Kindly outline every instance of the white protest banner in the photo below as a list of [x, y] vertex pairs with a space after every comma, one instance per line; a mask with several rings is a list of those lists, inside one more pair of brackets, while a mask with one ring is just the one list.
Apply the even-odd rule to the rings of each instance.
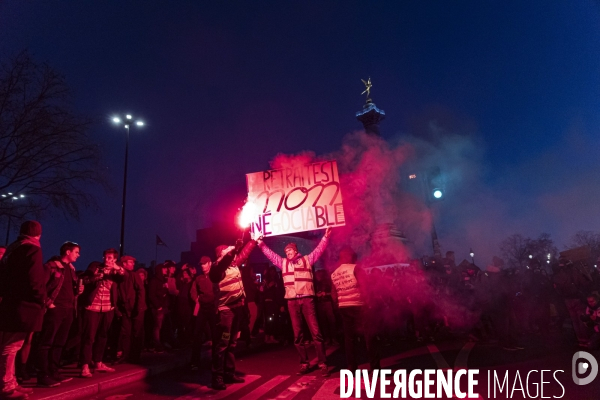
[[249, 226], [252, 232], [258, 231], [265, 237], [346, 225], [338, 170], [336, 161], [324, 161], [311, 164], [247, 174], [248, 201], [254, 204], [255, 213]]

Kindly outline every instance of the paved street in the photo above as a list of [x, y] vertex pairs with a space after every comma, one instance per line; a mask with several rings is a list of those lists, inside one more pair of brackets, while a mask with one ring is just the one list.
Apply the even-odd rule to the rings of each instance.
[[[339, 398], [339, 369], [343, 364], [343, 352], [336, 347], [327, 349], [333, 374], [328, 378], [322, 378], [316, 370], [305, 376], [295, 375], [298, 367], [294, 346], [262, 345], [247, 349], [242, 344], [238, 354], [238, 370], [245, 375], [246, 383], [229, 385], [226, 391], [217, 392], [210, 389], [210, 377], [206, 358], [201, 372], [182, 369], [104, 393], [94, 399], [120, 400], [125, 399], [173, 399], [184, 400], [197, 398], [257, 400], [262, 399], [309, 399], [322, 400]], [[508, 352], [492, 346], [484, 346], [459, 340], [439, 343], [419, 344], [412, 342], [402, 342], [384, 348], [382, 368], [399, 369], [414, 369], [439, 368], [444, 369], [479, 368], [479, 394], [481, 398], [510, 398], [506, 387], [503, 393], [497, 392], [495, 397], [492, 389], [489, 397], [487, 393], [487, 374], [489, 369], [495, 370], [497, 375], [504, 377], [505, 371], [509, 371], [508, 387], [512, 388], [518, 370], [525, 390], [527, 372], [534, 370], [565, 370], [555, 375], [564, 387], [564, 399], [598, 399], [600, 392], [600, 377], [587, 386], [576, 386], [571, 379], [571, 359], [576, 349], [568, 344], [551, 338], [538, 337], [526, 343], [526, 349], [518, 352]], [[540, 385], [540, 374], [534, 371], [529, 378], [529, 394], [516, 390], [512, 393], [512, 398], [541, 398]], [[552, 373], [546, 373], [543, 398], [561, 397], [563, 390], [552, 378]], [[379, 398], [379, 387], [374, 398]], [[362, 398], [367, 398], [363, 389]]]

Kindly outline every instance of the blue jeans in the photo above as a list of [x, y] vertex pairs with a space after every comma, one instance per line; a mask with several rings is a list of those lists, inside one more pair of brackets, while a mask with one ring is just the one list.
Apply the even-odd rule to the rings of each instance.
[[312, 336], [317, 354], [319, 365], [326, 363], [325, 345], [322, 335], [320, 331], [316, 314], [315, 301], [315, 297], [302, 297], [304, 298], [288, 299], [288, 307], [294, 335], [294, 342], [297, 350], [300, 356], [300, 364], [309, 364], [307, 349], [304, 343], [304, 337], [302, 323], [302, 317], [305, 319]]

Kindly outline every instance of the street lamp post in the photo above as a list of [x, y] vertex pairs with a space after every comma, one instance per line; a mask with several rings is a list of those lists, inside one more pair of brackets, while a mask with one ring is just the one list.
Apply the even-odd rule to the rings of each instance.
[[[8, 199], [10, 198], [12, 204], [15, 200], [17, 200], [24, 199], [25, 195], [24, 194], [16, 195], [15, 195], [11, 192], [6, 193], [8, 194], [4, 194], [0, 195], [3, 199]], [[7, 230], [6, 235], [5, 245], [8, 246], [9, 243], [10, 229], [12, 219], [10, 213], [8, 216]]]
[[[117, 124], [122, 124], [126, 130], [126, 146], [125, 150], [124, 173], [123, 191], [122, 204], [121, 223], [120, 234], [120, 256], [124, 256], [124, 244], [125, 224], [126, 202], [127, 175], [128, 165], [128, 152], [129, 144], [130, 128], [134, 121], [132, 115], [126, 114], [124, 119], [117, 117], [113, 117], [113, 122]], [[136, 126], [142, 126], [145, 124], [140, 120], [135, 121]]]
[[472, 249], [473, 248], [470, 248], [470, 252], [469, 254], [472, 259], [472, 264], [475, 265], [474, 262], [474, 253]]

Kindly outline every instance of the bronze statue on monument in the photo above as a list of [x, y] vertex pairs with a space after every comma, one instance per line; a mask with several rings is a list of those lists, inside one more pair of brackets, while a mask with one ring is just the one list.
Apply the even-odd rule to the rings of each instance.
[[372, 83], [370, 78], [370, 76], [366, 82], [364, 79], [361, 79], [366, 88], [365, 89], [361, 94], [361, 95], [366, 93], [366, 102], [368, 103], [372, 102], [372, 99], [370, 99], [370, 92], [372, 87]]

